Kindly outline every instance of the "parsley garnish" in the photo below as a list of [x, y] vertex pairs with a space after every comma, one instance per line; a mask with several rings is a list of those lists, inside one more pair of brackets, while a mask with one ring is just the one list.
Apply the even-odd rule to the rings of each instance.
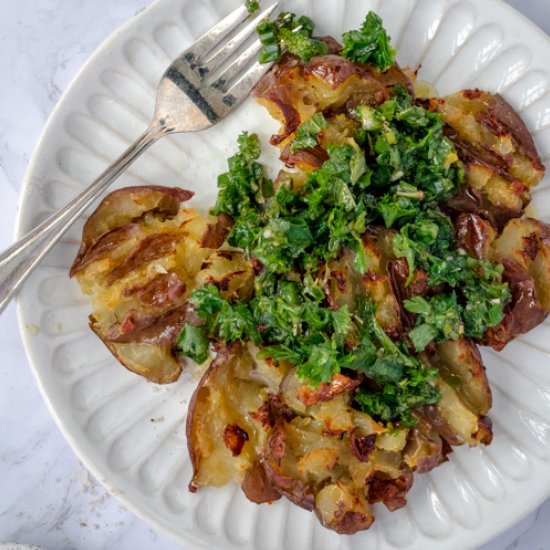
[[442, 294], [427, 298], [417, 296], [409, 300], [404, 301], [405, 308], [409, 311], [418, 314], [418, 319], [417, 326], [409, 332], [409, 337], [417, 351], [423, 351], [430, 342], [434, 340], [440, 341], [449, 340], [455, 340], [464, 334], [464, 327], [460, 314], [460, 310], [455, 291], [448, 294]]
[[315, 56], [327, 54], [328, 48], [325, 43], [312, 37], [314, 25], [311, 19], [305, 16], [297, 17], [295, 13], [282, 12], [275, 21], [265, 20], [256, 27], [262, 46], [259, 56], [260, 63], [266, 63], [278, 61], [282, 53], [282, 47], [286, 47], [289, 52], [299, 57], [306, 62]]
[[342, 36], [344, 46], [342, 56], [356, 63], [368, 63], [374, 66], [383, 72], [388, 70], [394, 63], [394, 59], [396, 52], [390, 45], [390, 40], [383, 26], [383, 21], [378, 15], [371, 11], [366, 17], [360, 29], [347, 32]]
[[323, 42], [314, 38], [310, 35], [309, 31], [304, 29], [291, 31], [289, 28], [283, 28], [280, 30], [279, 37], [282, 44], [290, 53], [298, 56], [302, 61], [307, 62], [312, 58], [316, 56], [324, 55], [328, 53], [328, 46]]
[[408, 260], [410, 274], [418, 265], [428, 273], [430, 285], [443, 285], [447, 290], [431, 299], [417, 298], [404, 302], [405, 308], [418, 315], [416, 327], [409, 334], [417, 351], [421, 351], [432, 341], [442, 341], [448, 339], [455, 339], [462, 334], [475, 338], [481, 338], [487, 329], [500, 323], [504, 316], [504, 308], [511, 298], [510, 291], [507, 284], [502, 281], [503, 266], [484, 260], [478, 260], [456, 250], [452, 225], [449, 218], [435, 211], [428, 211], [424, 216], [431, 215], [433, 219], [419, 218], [413, 223], [405, 224], [393, 241], [394, 253]]
[[[275, 21], [271, 21], [266, 19], [258, 25], [257, 30], [262, 47], [259, 56], [259, 61], [263, 64], [277, 61], [281, 58], [283, 47], [306, 63], [313, 57], [328, 54], [328, 48], [326, 43], [313, 37], [314, 25], [311, 19], [306, 16], [298, 16], [291, 12], [282, 12]], [[344, 45], [341, 56], [353, 62], [370, 64], [384, 72], [393, 65], [396, 52], [390, 45], [390, 40], [384, 27], [382, 19], [373, 12], [369, 12], [360, 29], [347, 32], [342, 37]], [[254, 0], [246, 0], [246, 5], [251, 14], [259, 8], [258, 3]]]
[[221, 297], [218, 288], [212, 285], [206, 285], [205, 287], [194, 290], [190, 301], [195, 307], [198, 316], [205, 319], [206, 327], [210, 334], [216, 333], [221, 340], [229, 342], [240, 340], [250, 340], [257, 344], [261, 343], [260, 338], [253, 316], [245, 303], [232, 304]]
[[209, 342], [206, 330], [202, 327], [198, 327], [187, 323], [180, 334], [176, 344], [178, 351], [194, 360], [196, 362], [200, 364], [204, 363], [208, 357]]
[[247, 11], [248, 9], [249, 14], [253, 14], [260, 9], [260, 6], [257, 0], [245, 0], [245, 4]]
[[296, 136], [291, 146], [291, 151], [294, 152], [300, 149], [316, 147], [319, 143], [318, 136], [320, 132], [328, 127], [327, 121], [326, 120], [322, 113], [319, 112], [314, 114], [312, 118], [300, 125], [297, 131]]

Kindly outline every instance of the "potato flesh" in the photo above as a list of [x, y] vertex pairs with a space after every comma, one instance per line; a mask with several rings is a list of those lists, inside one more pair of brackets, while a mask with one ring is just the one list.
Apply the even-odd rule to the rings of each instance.
[[[258, 459], [265, 444], [266, 433], [261, 421], [252, 414], [258, 411], [264, 403], [265, 394], [263, 385], [252, 379], [249, 373], [256, 369], [256, 364], [247, 350], [238, 346], [221, 352], [200, 381], [190, 406], [187, 429], [188, 443], [194, 468], [194, 474], [191, 484], [195, 488], [206, 485], [221, 486], [232, 480], [241, 482], [246, 472]], [[224, 443], [224, 432], [227, 426], [237, 426], [248, 434], [248, 438], [237, 457]], [[273, 376], [278, 379], [277, 367], [272, 366]]]
[[532, 218], [512, 219], [505, 227], [501, 234], [493, 244], [491, 256], [492, 261], [500, 261], [504, 259], [510, 259], [514, 261], [534, 279], [537, 297], [546, 312], [550, 312], [550, 226]]
[[492, 405], [492, 399], [489, 385], [481, 359], [474, 343], [463, 337], [455, 341], [448, 341], [437, 344], [435, 351], [436, 363], [443, 378], [456, 392], [464, 403], [476, 414], [482, 416], [487, 415]]
[[254, 291], [253, 276], [251, 265], [242, 252], [232, 251], [213, 251], [206, 259], [203, 263], [200, 271], [195, 275], [194, 284], [197, 288], [208, 284], [212, 284], [219, 288], [222, 297], [229, 300], [249, 300], [252, 296]]
[[426, 473], [434, 468], [445, 459], [443, 452], [442, 440], [438, 434], [432, 429], [429, 430], [429, 434], [425, 434], [420, 430], [416, 428], [409, 431], [407, 443], [403, 454], [405, 463], [411, 469], [420, 473]]
[[315, 511], [322, 524], [340, 533], [349, 534], [362, 530], [368, 529], [374, 520], [374, 516], [364, 496], [357, 494], [351, 493], [347, 487], [340, 483], [333, 483], [324, 487], [316, 496], [315, 503]]
[[470, 446], [475, 446], [476, 442], [473, 436], [478, 430], [478, 416], [473, 413], [460, 399], [455, 391], [446, 383], [442, 380], [438, 380], [438, 385], [441, 392], [441, 399], [437, 406], [442, 416], [448, 423], [455, 433], [463, 442], [467, 442]]

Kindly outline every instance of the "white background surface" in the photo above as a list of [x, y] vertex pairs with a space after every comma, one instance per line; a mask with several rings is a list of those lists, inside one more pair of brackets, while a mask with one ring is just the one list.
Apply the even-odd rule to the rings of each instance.
[[[91, 477], [65, 442], [50, 416], [37, 389], [20, 342], [13, 304], [0, 317], [0, 540], [37, 544], [48, 550], [96, 550], [105, 549], [128, 550], [174, 550], [181, 547], [151, 530], [142, 521], [126, 510]], [[0, 249], [7, 247], [12, 239], [18, 197], [25, 169], [37, 140], [51, 110], [75, 74], [98, 45], [120, 25], [150, 2], [144, 0], [0, 0]], [[485, 550], [550, 550], [550, 500], [508, 532], [481, 548]], [[550, 0], [510, 0], [511, 4], [531, 18], [549, 34], [550, 30]]]

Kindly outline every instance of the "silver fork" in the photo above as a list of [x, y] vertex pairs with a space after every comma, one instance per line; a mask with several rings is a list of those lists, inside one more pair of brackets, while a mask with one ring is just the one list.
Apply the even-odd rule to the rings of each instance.
[[261, 46], [259, 40], [251, 42], [250, 38], [259, 22], [273, 13], [280, 1], [276, 1], [269, 6], [250, 17], [244, 5], [232, 12], [200, 38], [171, 64], [163, 76], [158, 87], [155, 114], [150, 125], [140, 137], [94, 181], [67, 205], [55, 213], [0, 255], [0, 314], [20, 286], [64, 233], [118, 176], [146, 150], [161, 137], [174, 133], [199, 131], [212, 126], [232, 112], [249, 94], [254, 85], [270, 66], [252, 62], [259, 52]]

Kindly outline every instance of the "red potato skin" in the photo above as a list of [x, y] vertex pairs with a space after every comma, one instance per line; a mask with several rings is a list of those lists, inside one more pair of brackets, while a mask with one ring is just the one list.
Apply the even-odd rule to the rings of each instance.
[[315, 496], [311, 488], [299, 480], [288, 477], [282, 471], [280, 464], [286, 452], [286, 433], [283, 420], [279, 420], [273, 428], [268, 440], [263, 458], [263, 462], [267, 478], [271, 485], [284, 496], [297, 505], [309, 511], [313, 511], [315, 507]]
[[[414, 439], [420, 439], [422, 443], [430, 448], [430, 452], [421, 457], [418, 461], [416, 465], [415, 471], [419, 473], [427, 473], [436, 467], [442, 462], [447, 459], [444, 452], [443, 441], [433, 428], [424, 419], [420, 419], [417, 427], [412, 429], [409, 435], [408, 447], [414, 443]], [[409, 450], [406, 446], [405, 453]]]
[[504, 133], [509, 133], [517, 144], [521, 153], [528, 157], [532, 162], [534, 167], [539, 170], [545, 170], [531, 134], [522, 119], [515, 110], [499, 93], [491, 97], [493, 98], [486, 113], [483, 114], [481, 121], [498, 135]]
[[172, 233], [158, 233], [146, 237], [139, 242], [126, 259], [105, 276], [105, 283], [109, 286], [116, 282], [116, 281], [149, 262], [163, 257], [174, 252], [180, 237]]
[[217, 218], [216, 222], [208, 224], [206, 229], [200, 239], [200, 246], [203, 248], [218, 249], [224, 242], [234, 224], [233, 220], [227, 213], [220, 213]]
[[517, 336], [530, 331], [544, 321], [547, 317], [549, 312], [544, 311], [537, 297], [534, 279], [520, 266], [513, 259], [504, 259], [500, 261], [505, 267], [503, 277], [508, 284], [512, 295], [511, 303], [505, 308], [503, 320], [498, 325], [487, 330], [481, 343], [493, 347], [496, 351], [500, 351]]
[[374, 106], [380, 105], [390, 98], [389, 90], [368, 72], [361, 69], [340, 57], [336, 56], [325, 56], [329, 59], [315, 58], [310, 61], [311, 65], [304, 68], [304, 74], [314, 76], [326, 82], [332, 89], [336, 89], [344, 84], [349, 77], [356, 76], [362, 84], [368, 84], [369, 89], [368, 94], [363, 94], [359, 100], [350, 98], [343, 106], [338, 108], [330, 107], [326, 110], [326, 115], [336, 114], [340, 112], [352, 112], [360, 104], [368, 104]]
[[399, 307], [402, 329], [407, 332], [414, 328], [416, 323], [416, 315], [406, 310], [403, 304], [404, 300], [413, 298], [414, 296], [425, 295], [431, 295], [438, 292], [439, 288], [428, 284], [428, 276], [426, 272], [420, 268], [416, 268], [411, 281], [408, 286], [406, 283], [409, 276], [409, 270], [407, 262], [405, 258], [399, 258], [399, 259], [388, 262], [388, 276], [389, 274], [392, 289], [396, 297]]
[[180, 306], [156, 316], [147, 314], [141, 314], [133, 310], [128, 313], [122, 323], [116, 323], [110, 327], [104, 337], [104, 341], [115, 343], [140, 343], [161, 346], [174, 346], [178, 337], [186, 322], [199, 326], [205, 322], [197, 317], [192, 307], [186, 303]]
[[496, 236], [496, 231], [489, 221], [474, 213], [461, 213], [455, 221], [455, 227], [457, 235], [457, 245], [466, 251], [468, 255], [478, 259], [488, 259], [491, 245]]
[[216, 280], [214, 277], [208, 277], [205, 281], [206, 284], [210, 284], [217, 287], [221, 291], [227, 291], [232, 280], [233, 279], [245, 273], [245, 270], [238, 270], [229, 273], [221, 278]]
[[[488, 199], [477, 191], [473, 189], [468, 185], [464, 185], [462, 189], [446, 203], [445, 210], [451, 211], [451, 213], [458, 214], [462, 212], [466, 212], [476, 214], [490, 222], [496, 229], [501, 230], [506, 224], [510, 220], [523, 216], [523, 209], [513, 209], [490, 203]], [[523, 198], [524, 206], [526, 206], [531, 200], [527, 192]]]
[[394, 511], [403, 507], [406, 505], [406, 495], [413, 484], [413, 472], [406, 467], [398, 478], [391, 478], [383, 472], [378, 471], [373, 474], [367, 482], [367, 497], [369, 503], [383, 502], [389, 511]]
[[428, 352], [430, 364], [440, 370], [442, 379], [454, 386], [459, 396], [466, 406], [476, 415], [481, 416], [487, 415], [492, 406], [492, 395], [484, 364], [478, 347], [473, 339], [466, 337], [460, 337], [459, 339], [436, 344]]
[[509, 165], [507, 161], [489, 149], [470, 141], [466, 141], [460, 138], [454, 129], [446, 126], [445, 131], [446, 136], [455, 144], [459, 158], [467, 165], [473, 163], [488, 167], [497, 174], [512, 183], [516, 180], [510, 176], [508, 171]]
[[281, 83], [287, 75], [299, 69], [300, 62], [298, 58], [285, 52], [277, 64], [261, 79], [251, 93], [253, 97], [264, 99], [276, 105], [280, 110], [283, 117], [283, 128], [282, 133], [271, 137], [270, 142], [273, 145], [278, 145], [282, 142], [296, 130], [301, 122], [300, 115], [293, 105], [289, 87], [281, 85]]
[[289, 422], [297, 416], [295, 412], [283, 402], [280, 396], [275, 394], [269, 394], [266, 402], [256, 411], [249, 412], [250, 417], [260, 422], [265, 430], [272, 428], [280, 419]]
[[340, 54], [342, 50], [342, 46], [336, 39], [331, 36], [321, 36], [319, 37], [315, 37], [319, 40], [325, 43], [328, 48], [328, 54]]
[[403, 71], [396, 62], [393, 66], [383, 73], [369, 65], [363, 64], [359, 65], [361, 71], [367, 73], [385, 87], [388, 88], [393, 88], [397, 85], [401, 85], [406, 88], [413, 98], [415, 97], [415, 93], [414, 86], [411, 80]]
[[[450, 446], [459, 446], [464, 444], [464, 441], [456, 434], [452, 428], [440, 413], [437, 405], [430, 405], [422, 408], [421, 416], [427, 422], [437, 431], [443, 440], [447, 442]], [[472, 439], [480, 443], [487, 445], [491, 443], [493, 437], [492, 428], [492, 423], [489, 417], [485, 416], [480, 416], [478, 420], [478, 428], [475, 432], [471, 434]]]
[[429, 472], [435, 468], [445, 460], [446, 460], [445, 456], [441, 453], [441, 448], [437, 447], [434, 447], [434, 452], [428, 456], [424, 457], [418, 462], [416, 470], [420, 474]]
[[442, 438], [451, 446], [459, 446], [465, 442], [460, 438], [457, 435], [445, 419], [440, 413], [437, 405], [428, 405], [423, 407], [418, 413], [429, 425], [433, 427], [440, 436]]
[[494, 207], [488, 204], [477, 190], [466, 184], [444, 205], [444, 210], [448, 210], [450, 214], [470, 213], [475, 214], [484, 219], [490, 220], [496, 227], [502, 227], [508, 219], [511, 219], [517, 216], [517, 212], [513, 211], [509, 211], [503, 216], [498, 218], [502, 222], [498, 225], [494, 213]]
[[357, 436], [357, 430], [355, 427], [350, 434], [350, 445], [353, 456], [360, 462], [368, 462], [372, 451], [374, 449], [376, 441], [376, 435], [372, 434], [364, 437]]
[[347, 376], [340, 374], [335, 374], [330, 383], [322, 383], [316, 388], [312, 388], [308, 386], [302, 386], [299, 391], [297, 396], [300, 401], [306, 405], [313, 405], [317, 403], [329, 401], [338, 395], [345, 392], [351, 391], [361, 384], [362, 379], [353, 379]]
[[[166, 363], [163, 364], [162, 372], [156, 372], [152, 375], [145, 377], [152, 382], [158, 384], [168, 384], [176, 381], [182, 373], [182, 367], [185, 363], [184, 359], [174, 355], [171, 369], [166, 369]], [[117, 343], [108, 341], [100, 330], [93, 315], [89, 315], [89, 325], [91, 329], [105, 345], [119, 363], [132, 373], [136, 374], [136, 371], [129, 366], [119, 355], [115, 347]]]
[[309, 171], [320, 168], [329, 158], [327, 151], [322, 147], [320, 145], [314, 148], [305, 148], [292, 152], [290, 143], [283, 150], [279, 159], [284, 162], [286, 166], [291, 168], [298, 167], [305, 171]]
[[225, 446], [229, 449], [234, 457], [239, 456], [245, 443], [250, 439], [247, 432], [239, 426], [235, 424], [225, 426], [223, 438]]
[[167, 187], [151, 185], [128, 187], [114, 191], [105, 197], [84, 225], [82, 237], [82, 243], [70, 271], [71, 276], [80, 269], [90, 250], [104, 234], [118, 227], [129, 224], [137, 220], [147, 212], [152, 212], [165, 219], [173, 218], [178, 212], [181, 204], [194, 196], [192, 191], [176, 187]]
[[342, 58], [338, 55], [328, 54], [328, 55], [316, 57], [304, 65], [304, 74], [306, 78], [314, 76], [327, 83], [334, 90], [341, 86], [350, 76], [361, 73], [355, 64]]
[[143, 285], [137, 285], [134, 287], [123, 290], [123, 296], [128, 298], [133, 297], [137, 298], [144, 309], [154, 311], [167, 309], [180, 301], [186, 292], [186, 286], [176, 273], [167, 273], [158, 275]]
[[71, 267], [69, 273], [70, 277], [72, 277], [86, 268], [90, 264], [112, 251], [125, 242], [139, 235], [140, 231], [139, 223], [128, 223], [123, 225], [112, 228], [99, 237], [89, 247], [82, 243], [80, 250]]
[[241, 488], [246, 497], [252, 502], [259, 504], [269, 502], [273, 502], [280, 499], [282, 495], [276, 488], [272, 486], [266, 474], [265, 468], [260, 461], [256, 461], [246, 472], [243, 480], [241, 484]]
[[315, 506], [315, 496], [311, 488], [300, 481], [284, 475], [279, 467], [270, 461], [266, 461], [265, 464], [266, 473], [269, 483], [283, 496], [298, 506], [310, 512], [314, 510]]
[[334, 524], [328, 524], [316, 508], [315, 513], [321, 524], [327, 528], [332, 530], [339, 534], [351, 535], [361, 531], [369, 529], [374, 522], [374, 514], [365, 514], [358, 512], [340, 510], [340, 513], [335, 515], [339, 521]]
[[487, 416], [483, 416], [479, 418], [478, 427], [478, 431], [474, 435], [476, 440], [485, 445], [490, 445], [493, 439], [492, 423], [491, 419]]

